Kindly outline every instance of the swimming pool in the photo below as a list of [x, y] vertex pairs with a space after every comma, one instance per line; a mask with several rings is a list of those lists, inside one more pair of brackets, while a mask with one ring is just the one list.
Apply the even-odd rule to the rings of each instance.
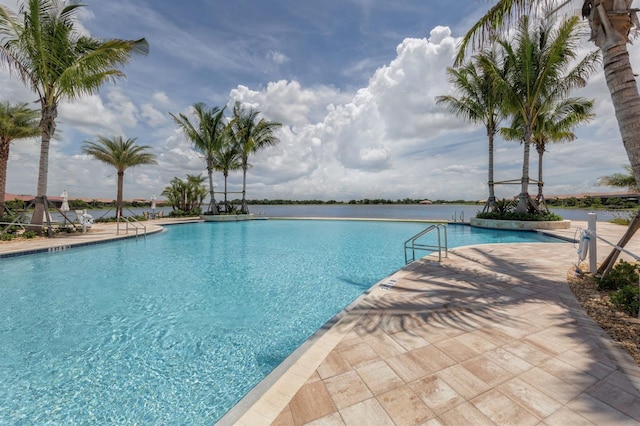
[[[0, 424], [80, 423], [153, 424], [212, 424], [330, 318], [381, 279], [404, 265], [403, 241], [426, 227], [424, 223], [292, 220], [233, 223], [203, 223], [171, 226], [168, 232], [139, 241], [123, 241], [52, 253], [0, 259]], [[458, 225], [449, 227], [449, 247], [490, 242], [555, 241], [532, 233], [480, 230]]]

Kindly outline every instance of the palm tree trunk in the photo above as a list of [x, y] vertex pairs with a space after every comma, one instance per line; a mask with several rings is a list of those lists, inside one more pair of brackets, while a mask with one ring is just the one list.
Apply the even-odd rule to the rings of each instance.
[[524, 147], [523, 164], [521, 182], [521, 191], [519, 195], [519, 199], [516, 211], [521, 212], [528, 212], [529, 200], [528, 188], [529, 180], [529, 168], [530, 146], [530, 142], [528, 137], [524, 142]]
[[9, 156], [10, 146], [10, 141], [0, 140], [0, 219], [4, 218], [5, 210], [6, 182], [7, 168]]
[[117, 187], [116, 210], [116, 216], [118, 220], [122, 217], [123, 203], [123, 187], [124, 175], [124, 171], [118, 171], [117, 176]]
[[[622, 248], [624, 248], [634, 235], [640, 228], [640, 209], [636, 214], [634, 218], [631, 222], [627, 230], [623, 236], [622, 236], [617, 245]], [[609, 273], [620, 255], [620, 251], [614, 248], [609, 254], [606, 259], [602, 262], [597, 271], [601, 276], [603, 278]]]
[[494, 211], [496, 204], [495, 192], [494, 175], [494, 132], [487, 130], [488, 138], [488, 157], [488, 177], [489, 197], [483, 209], [483, 212], [488, 211]]
[[227, 213], [231, 213], [228, 210], [227, 194], [227, 185], [228, 171], [225, 170], [223, 174], [224, 176], [224, 202], [225, 210]]
[[218, 214], [218, 210], [216, 204], [214, 192], [213, 179], [212, 180], [213, 169], [209, 166], [207, 170], [208, 172], [210, 200], [208, 211], [212, 213], [210, 214]]
[[[619, 26], [623, 31], [627, 27], [628, 13], [614, 14], [611, 21], [602, 4], [598, 4], [595, 11], [600, 19], [600, 26], [592, 27], [596, 36], [595, 42], [601, 49], [603, 56], [603, 63], [606, 81], [609, 89], [623, 143], [635, 177], [636, 181], [640, 183], [640, 114], [640, 97], [636, 80], [631, 65], [627, 48], [627, 36], [626, 32], [621, 33], [617, 28], [612, 27], [612, 21], [614, 26]], [[627, 232], [620, 241], [618, 245], [623, 248], [640, 227], [640, 218], [636, 215]], [[618, 255], [618, 251], [614, 248], [605, 261], [605, 270], [610, 270]], [[594, 20], [590, 18], [590, 23], [594, 25]], [[603, 38], [598, 31], [604, 32]], [[631, 2], [626, 2], [628, 8]]]
[[247, 166], [246, 164], [247, 163], [243, 164], [243, 185], [242, 194], [241, 213], [244, 214], [249, 214], [248, 207], [246, 200], [246, 184]]
[[[37, 191], [35, 199], [35, 209], [30, 224], [34, 226], [27, 229], [33, 231], [40, 235], [42, 234], [42, 227], [44, 216], [46, 209], [46, 197], [48, 178], [48, 163], [50, 140], [54, 134], [56, 125], [55, 120], [57, 116], [57, 105], [54, 103], [53, 105], [43, 104], [41, 108], [42, 112], [41, 126], [42, 130], [42, 134], [40, 150], [39, 167], [39, 171], [37, 185]], [[51, 230], [49, 226], [49, 236], [51, 236]]]

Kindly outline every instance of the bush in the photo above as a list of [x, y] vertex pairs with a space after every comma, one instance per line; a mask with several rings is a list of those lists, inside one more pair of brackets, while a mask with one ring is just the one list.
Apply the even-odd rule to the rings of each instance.
[[0, 240], [3, 241], [11, 241], [14, 237], [14, 235], [10, 233], [4, 233], [0, 235]]
[[38, 234], [34, 231], [26, 231], [20, 235], [22, 236], [22, 237], [27, 239], [31, 239], [36, 237], [37, 235]]
[[638, 284], [629, 284], [622, 287], [611, 296], [611, 302], [618, 308], [632, 317], [637, 317], [640, 306], [640, 289]]
[[197, 208], [189, 211], [184, 211], [177, 209], [176, 210], [172, 210], [168, 215], [170, 217], [187, 217], [200, 216], [201, 212], [201, 208]]
[[629, 285], [637, 285], [639, 278], [636, 264], [632, 264], [621, 259], [611, 270], [606, 276], [598, 281], [598, 290], [617, 290]]
[[540, 214], [525, 212], [506, 211], [504, 212], [495, 211], [493, 212], [478, 212], [476, 215], [477, 218], [486, 219], [503, 220], [526, 221], [559, 221], [564, 219], [562, 217], [554, 213], [538, 213]]

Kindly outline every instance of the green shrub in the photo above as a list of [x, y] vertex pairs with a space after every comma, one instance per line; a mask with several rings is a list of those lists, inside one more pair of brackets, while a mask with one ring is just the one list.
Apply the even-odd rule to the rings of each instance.
[[14, 235], [10, 233], [4, 233], [0, 235], [0, 240], [3, 241], [11, 241], [14, 237]]
[[22, 236], [22, 237], [27, 239], [31, 239], [37, 236], [37, 233], [34, 231], [26, 231], [20, 235]]
[[611, 270], [606, 276], [598, 281], [598, 290], [617, 290], [628, 285], [637, 285], [639, 277], [636, 264], [632, 264], [621, 259]]
[[611, 296], [611, 302], [618, 308], [632, 317], [637, 317], [640, 305], [640, 289], [637, 283], [635, 284], [629, 284], [622, 287]]
[[525, 221], [559, 221], [564, 219], [562, 217], [554, 213], [541, 213], [517, 212], [513, 211], [503, 212], [495, 211], [493, 212], [478, 212], [476, 215], [477, 218], [485, 219], [502, 220]]

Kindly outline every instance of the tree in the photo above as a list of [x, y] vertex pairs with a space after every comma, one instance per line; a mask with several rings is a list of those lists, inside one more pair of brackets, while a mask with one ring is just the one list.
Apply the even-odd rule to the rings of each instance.
[[[532, 140], [538, 154], [538, 193], [536, 197], [536, 202], [543, 210], [548, 210], [546, 204], [543, 193], [543, 156], [548, 143], [556, 143], [569, 142], [575, 140], [577, 136], [573, 133], [572, 129], [583, 122], [590, 120], [594, 116], [592, 112], [594, 102], [580, 97], [572, 97], [556, 103], [551, 102], [550, 110], [546, 111], [541, 110], [533, 131]], [[501, 128], [501, 134], [505, 139], [523, 141], [523, 136], [521, 116], [517, 116], [510, 128]]]
[[173, 210], [179, 210], [185, 212], [191, 212], [199, 208], [207, 194], [207, 189], [203, 185], [205, 178], [200, 175], [187, 175], [185, 182], [177, 176], [173, 178], [168, 186], [163, 190], [162, 195], [166, 197], [168, 201], [171, 205]]
[[214, 164], [214, 169], [223, 173], [224, 179], [224, 206], [226, 212], [229, 212], [229, 207], [227, 199], [227, 180], [230, 171], [238, 170], [242, 168], [242, 164], [240, 152], [237, 147], [233, 142], [230, 128], [228, 127], [219, 150], [215, 153]]
[[125, 76], [117, 67], [129, 63], [132, 54], [148, 54], [148, 44], [145, 39], [133, 40], [112, 39], [104, 41], [83, 34], [77, 27], [75, 16], [82, 5], [55, 0], [25, 0], [16, 13], [0, 5], [0, 60], [37, 94], [41, 111], [41, 143], [35, 211], [31, 223], [36, 231], [40, 233], [46, 202], [50, 140], [54, 138], [59, 101], [76, 99], [82, 96], [96, 93], [103, 83], [116, 80]]
[[533, 141], [538, 123], [550, 111], [557, 102], [561, 102], [575, 87], [584, 87], [587, 78], [597, 64], [598, 52], [592, 52], [570, 69], [567, 68], [576, 60], [579, 37], [578, 29], [579, 21], [575, 17], [567, 19], [556, 26], [552, 20], [540, 21], [532, 31], [529, 17], [525, 15], [520, 18], [513, 42], [505, 38], [499, 38], [498, 43], [501, 47], [500, 53], [502, 57], [500, 66], [487, 62], [485, 66], [493, 68], [498, 89], [503, 99], [505, 109], [513, 115], [515, 121], [521, 126], [524, 151], [520, 193], [516, 210], [520, 212], [539, 211], [538, 207], [529, 195], [528, 188], [530, 182], [529, 173], [530, 146]]
[[[584, 0], [581, 14], [587, 18], [591, 29], [591, 39], [602, 53], [605, 77], [610, 93], [623, 143], [636, 180], [640, 182], [640, 117], [637, 113], [640, 109], [640, 95], [629, 57], [627, 45], [631, 28], [638, 25], [636, 10], [632, 8], [633, 0]], [[544, 0], [500, 0], [464, 35], [455, 63], [461, 63], [469, 45], [476, 42], [482, 44], [492, 41], [497, 31], [505, 29], [511, 22], [510, 18], [531, 13], [534, 7], [548, 3]], [[560, 5], [550, 13], [554, 13], [571, 2], [568, 1], [554, 2]]]
[[39, 119], [39, 111], [31, 109], [25, 103], [13, 105], [8, 102], [2, 102], [0, 105], [0, 219], [3, 218], [5, 211], [5, 201], [7, 169], [11, 143], [15, 140], [33, 137], [40, 135]]
[[480, 53], [478, 57], [486, 56], [484, 60], [471, 61], [458, 68], [448, 68], [449, 81], [459, 93], [458, 97], [451, 95], [438, 96], [435, 101], [439, 104], [444, 104], [450, 112], [472, 123], [481, 123], [485, 125], [488, 141], [488, 180], [489, 196], [482, 211], [493, 211], [496, 204], [494, 178], [494, 138], [503, 115], [500, 108], [501, 100], [497, 92], [493, 73], [481, 64], [489, 62], [496, 63], [495, 51], [490, 50]]
[[240, 153], [243, 173], [243, 182], [241, 212], [246, 215], [249, 212], [246, 200], [246, 176], [249, 165], [248, 160], [249, 156], [269, 146], [273, 146], [279, 143], [279, 139], [273, 134], [275, 130], [281, 127], [281, 123], [270, 121], [263, 118], [258, 119], [261, 112], [252, 108], [247, 109], [240, 102], [236, 102], [233, 109], [233, 117], [230, 123], [232, 135]]
[[638, 185], [633, 173], [631, 166], [625, 164], [624, 168], [627, 173], [626, 174], [620, 173], [614, 173], [613, 175], [603, 176], [597, 179], [597, 185], [604, 186], [611, 186], [615, 187], [624, 188], [631, 192], [640, 192]]
[[149, 164], [157, 164], [156, 158], [153, 153], [147, 152], [151, 147], [148, 146], [135, 145], [136, 138], [130, 138], [125, 141], [121, 136], [110, 139], [100, 136], [96, 142], [86, 141], [82, 149], [84, 153], [91, 156], [100, 161], [116, 168], [117, 172], [117, 183], [116, 216], [119, 219], [122, 215], [123, 191], [124, 174], [125, 170], [135, 166]]
[[224, 108], [220, 109], [219, 107], [208, 108], [204, 103], [197, 103], [193, 105], [196, 122], [192, 123], [187, 116], [181, 113], [177, 116], [171, 113], [170, 114], [183, 131], [198, 152], [202, 153], [205, 159], [209, 182], [209, 187], [210, 201], [207, 212], [213, 214], [218, 214], [215, 200], [212, 174], [215, 168], [215, 157], [220, 150], [222, 145], [225, 128]]

